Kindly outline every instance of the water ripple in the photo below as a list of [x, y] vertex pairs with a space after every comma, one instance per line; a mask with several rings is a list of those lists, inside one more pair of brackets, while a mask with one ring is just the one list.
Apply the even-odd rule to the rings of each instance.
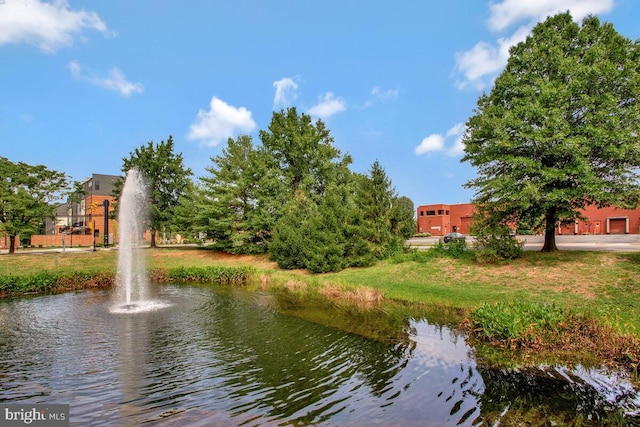
[[533, 408], [548, 401], [534, 391], [568, 393], [569, 409], [557, 409], [574, 415], [578, 403], [586, 413], [602, 416], [602, 407], [619, 407], [629, 416], [637, 416], [640, 396], [622, 380], [589, 370], [577, 371], [562, 369], [541, 371], [546, 379], [528, 372], [499, 372], [476, 366], [472, 350], [458, 332], [422, 321], [410, 321], [406, 326], [407, 340], [402, 344], [389, 345], [277, 313], [263, 294], [260, 305], [216, 293], [204, 287], [163, 286], [157, 289], [158, 300], [167, 303], [162, 308], [138, 313], [114, 313], [109, 292], [93, 291], [0, 301], [0, 402], [70, 403], [72, 425], [312, 425], [455, 425], [468, 426], [497, 421], [510, 416], [516, 407]]

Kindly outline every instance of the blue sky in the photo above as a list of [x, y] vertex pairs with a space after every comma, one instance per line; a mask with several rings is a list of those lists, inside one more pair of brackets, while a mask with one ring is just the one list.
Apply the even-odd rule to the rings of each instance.
[[640, 3], [636, 0], [459, 0], [435, 1], [325, 0], [321, 1], [261, 0], [140, 0], [78, 1], [0, 0], [0, 156], [33, 164], [43, 164], [81, 180], [93, 173], [120, 174], [122, 162], [136, 147], [173, 135], [176, 149], [197, 177], [204, 176], [213, 156], [219, 155], [228, 138], [249, 133], [258, 144], [258, 130], [267, 128], [274, 111], [291, 106], [325, 122], [335, 140], [335, 145], [355, 159], [351, 169], [364, 173], [378, 159], [400, 195], [410, 197], [415, 204], [468, 202], [474, 194], [461, 186], [476, 174], [473, 167], [461, 162], [460, 137], [482, 91], [490, 91], [493, 79], [504, 67], [510, 46], [524, 39], [534, 24], [553, 13], [570, 10], [577, 21], [591, 13], [613, 24], [618, 32], [631, 39], [640, 39]]

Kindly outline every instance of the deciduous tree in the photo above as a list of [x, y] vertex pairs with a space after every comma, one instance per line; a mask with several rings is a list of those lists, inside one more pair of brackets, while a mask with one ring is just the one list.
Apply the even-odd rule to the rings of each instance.
[[65, 199], [65, 191], [69, 189], [68, 178], [64, 173], [49, 169], [43, 165], [30, 165], [22, 162], [14, 163], [4, 157], [0, 157], [0, 230], [8, 235], [10, 244], [9, 253], [15, 253], [15, 241], [17, 235], [27, 236], [41, 232], [44, 228], [45, 218], [54, 217], [55, 203]]
[[468, 121], [464, 139], [465, 155], [461, 161], [467, 161], [477, 168], [477, 176], [465, 185], [476, 190], [474, 202], [481, 215], [492, 216], [513, 227], [522, 221], [545, 229], [544, 251], [556, 251], [555, 228], [559, 223], [574, 221], [588, 204], [626, 206], [638, 204], [640, 191], [638, 169], [640, 165], [640, 44], [618, 34], [610, 23], [601, 23], [597, 17], [587, 17], [581, 25], [574, 22], [568, 12], [549, 18], [535, 27], [527, 39], [512, 48], [506, 68], [496, 80], [491, 92], [480, 96], [475, 113]]
[[[134, 150], [128, 158], [123, 158], [122, 170], [125, 175], [132, 168], [136, 168], [144, 175], [147, 182], [149, 194], [149, 227], [151, 234], [151, 246], [155, 248], [157, 231], [162, 229], [163, 225], [170, 223], [175, 208], [179, 202], [179, 198], [185, 193], [192, 171], [184, 166], [182, 155], [174, 153], [174, 143], [171, 135], [167, 140], [156, 144], [152, 141]], [[114, 185], [114, 195], [118, 201], [124, 182], [124, 177]]]
[[268, 166], [272, 171], [279, 171], [282, 180], [286, 185], [290, 193], [289, 197], [301, 191], [311, 197], [321, 197], [330, 180], [335, 177], [337, 167], [347, 168], [352, 161], [350, 156], [342, 156], [340, 150], [332, 145], [334, 140], [325, 124], [320, 120], [313, 123], [310, 116], [303, 113], [299, 115], [295, 107], [273, 113], [272, 119], [266, 131], [260, 131], [260, 138], [262, 142], [262, 147], [269, 157], [271, 162]]

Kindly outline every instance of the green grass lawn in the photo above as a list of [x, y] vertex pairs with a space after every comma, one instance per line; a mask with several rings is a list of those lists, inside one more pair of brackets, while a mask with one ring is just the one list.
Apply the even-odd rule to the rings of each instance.
[[[388, 260], [366, 268], [354, 268], [335, 273], [312, 275], [300, 270], [290, 271], [281, 270], [265, 256], [260, 257], [222, 254], [202, 249], [189, 247], [148, 249], [148, 268], [200, 267], [210, 265], [249, 265], [256, 269], [256, 281], [259, 286], [290, 287], [292, 283], [303, 283], [310, 289], [328, 287], [347, 289], [367, 288], [379, 292], [385, 299], [389, 299], [470, 310], [485, 303], [506, 302], [510, 301], [552, 303], [602, 320], [624, 333], [640, 335], [640, 253], [562, 251], [554, 253], [526, 252], [523, 258], [501, 265], [481, 265], [468, 256], [458, 259], [408, 255], [402, 260]], [[0, 255], [0, 276], [30, 274], [47, 270], [116, 272], [117, 250], [100, 250], [95, 252]]]

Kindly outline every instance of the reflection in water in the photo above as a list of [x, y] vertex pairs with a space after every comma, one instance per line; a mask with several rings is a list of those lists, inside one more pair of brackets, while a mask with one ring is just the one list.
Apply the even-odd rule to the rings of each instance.
[[170, 306], [145, 313], [111, 313], [108, 292], [94, 291], [0, 301], [0, 402], [71, 403], [71, 425], [264, 425], [488, 425], [517, 419], [540, 409], [546, 422], [560, 424], [580, 416], [586, 420], [582, 425], [599, 425], [606, 419], [616, 419], [622, 426], [639, 407], [639, 396], [625, 381], [590, 370], [530, 370], [522, 372], [505, 372], [478, 366], [474, 352], [457, 331], [423, 321], [386, 319], [396, 332], [381, 327], [383, 313], [361, 314], [359, 321], [392, 338], [385, 343], [280, 313], [285, 304], [269, 293], [237, 298], [217, 293], [204, 287], [157, 287], [158, 297]]

